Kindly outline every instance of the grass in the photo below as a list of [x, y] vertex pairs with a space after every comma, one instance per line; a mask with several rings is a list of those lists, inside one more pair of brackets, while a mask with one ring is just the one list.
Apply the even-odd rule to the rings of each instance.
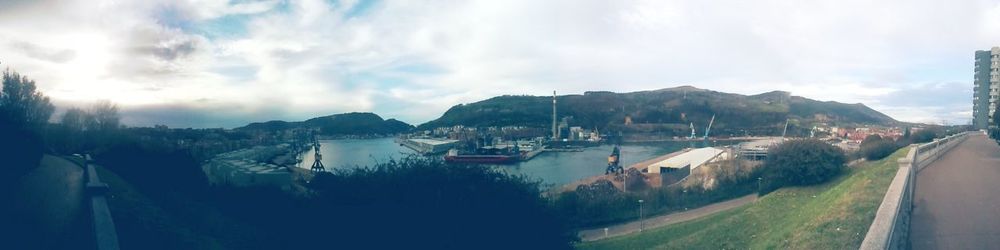
[[102, 167], [95, 167], [100, 177], [101, 181], [109, 185], [108, 202], [116, 228], [120, 244], [123, 249], [217, 249], [221, 248], [216, 240], [199, 233], [192, 227], [183, 223], [174, 215], [168, 212], [157, 202], [140, 192], [132, 185], [114, 173]]
[[875, 215], [877, 209], [898, 167], [896, 159], [905, 155], [908, 148], [904, 148], [881, 160], [864, 164], [856, 168], [849, 168], [840, 176], [826, 183], [815, 186], [783, 188], [762, 197], [755, 203], [699, 219], [647, 231], [643, 233], [578, 244], [578, 249], [732, 249], [736, 248], [765, 249], [858, 249]]

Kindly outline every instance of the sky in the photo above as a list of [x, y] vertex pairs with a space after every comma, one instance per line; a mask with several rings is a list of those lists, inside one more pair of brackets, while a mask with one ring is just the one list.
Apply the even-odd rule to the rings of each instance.
[[132, 126], [167, 125], [173, 127], [237, 127], [253, 121], [296, 120], [345, 112], [372, 112], [416, 125], [437, 118], [450, 107], [502, 95], [580, 94], [593, 90], [624, 92], [660, 89], [685, 85], [731, 93], [752, 94], [781, 90], [812, 99], [864, 104], [904, 122], [970, 124], [974, 51], [1000, 45], [1000, 1], [981, 1], [729, 0], [695, 1], [658, 0], [448, 1], [294, 1], [158, 0], [130, 1], [0, 0], [0, 66], [27, 75], [60, 108], [85, 107], [98, 100], [110, 100], [122, 107], [123, 123]]

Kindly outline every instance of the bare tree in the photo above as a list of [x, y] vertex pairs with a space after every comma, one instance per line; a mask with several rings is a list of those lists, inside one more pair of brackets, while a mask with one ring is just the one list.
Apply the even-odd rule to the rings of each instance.
[[79, 108], [74, 107], [66, 111], [62, 116], [59, 122], [69, 129], [73, 131], [80, 131], [84, 130], [87, 122], [87, 118], [91, 116], [85, 111]]
[[93, 118], [87, 121], [92, 124], [91, 129], [101, 130], [104, 131], [118, 129], [120, 122], [120, 117], [118, 113], [119, 109], [117, 105], [107, 100], [100, 100], [91, 107], [90, 114]]

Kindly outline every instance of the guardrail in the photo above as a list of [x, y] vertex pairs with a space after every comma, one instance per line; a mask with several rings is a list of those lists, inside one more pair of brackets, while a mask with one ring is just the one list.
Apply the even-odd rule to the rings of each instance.
[[93, 230], [95, 235], [96, 250], [116, 250], [120, 249], [115, 226], [107, 203], [106, 194], [109, 190], [109, 186], [101, 181], [94, 167], [92, 158], [88, 155], [83, 155], [86, 183], [86, 189], [89, 199]]
[[913, 205], [912, 200], [915, 183], [916, 174], [921, 170], [967, 138], [971, 133], [980, 133], [971, 131], [957, 134], [931, 142], [911, 147], [906, 156], [897, 160], [899, 168], [885, 195], [873, 221], [859, 249], [908, 249], [908, 243], [910, 219]]

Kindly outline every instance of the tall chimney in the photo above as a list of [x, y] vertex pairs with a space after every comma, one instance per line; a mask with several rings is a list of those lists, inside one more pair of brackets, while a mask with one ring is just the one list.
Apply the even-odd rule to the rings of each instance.
[[556, 91], [553, 91], [553, 97], [552, 101], [553, 105], [552, 108], [553, 112], [552, 117], [552, 140], [556, 140], [559, 138], [557, 124], [557, 119], [556, 98]]

